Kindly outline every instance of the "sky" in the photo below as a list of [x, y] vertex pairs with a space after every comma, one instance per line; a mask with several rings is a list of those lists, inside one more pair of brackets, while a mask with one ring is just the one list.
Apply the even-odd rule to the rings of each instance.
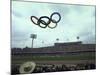
[[[37, 36], [36, 40], [35, 38], [34, 40], [33, 47], [40, 47], [53, 46], [55, 42], [56, 43], [71, 42], [82, 41], [84, 43], [94, 44], [96, 40], [95, 39], [96, 35], [95, 30], [95, 11], [95, 6], [81, 5], [62, 4], [48, 3], [30, 2], [14, 1], [12, 1], [12, 28], [11, 26], [12, 30], [12, 38], [11, 36], [12, 44], [12, 48], [14, 47], [18, 47], [23, 48], [27, 46], [27, 47], [31, 47], [32, 39], [30, 37], [31, 34], [36, 34]], [[39, 18], [39, 17], [44, 16], [48, 16], [48, 17], [54, 12], [59, 12], [61, 16], [61, 19], [59, 23], [58, 23], [56, 28], [52, 29], [48, 28], [42, 28], [32, 23], [30, 19], [31, 16], [35, 16]], [[57, 15], [53, 18], [58, 19]], [[54, 23], [50, 23], [50, 25], [54, 25]], [[79, 36], [79, 39], [75, 38], [78, 36]], [[55, 39], [59, 38], [59, 40], [58, 41]]]

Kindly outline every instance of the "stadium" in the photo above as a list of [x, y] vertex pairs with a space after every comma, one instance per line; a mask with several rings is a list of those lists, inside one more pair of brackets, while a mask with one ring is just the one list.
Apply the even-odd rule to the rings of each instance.
[[20, 48], [12, 48], [11, 51], [12, 49], [11, 56], [12, 54], [11, 59], [12, 62], [11, 65], [12, 68], [11, 69], [12, 74], [17, 74], [21, 73], [19, 71], [20, 66], [24, 63], [30, 61], [35, 63], [36, 64], [35, 69], [30, 73], [39, 73], [50, 72], [67, 71], [82, 70], [86, 70], [95, 69], [96, 67], [96, 44], [84, 44], [80, 41], [78, 42], [69, 42], [59, 43], [55, 43], [54, 46], [43, 47], [39, 48], [29, 48], [27, 47], [22, 49]]

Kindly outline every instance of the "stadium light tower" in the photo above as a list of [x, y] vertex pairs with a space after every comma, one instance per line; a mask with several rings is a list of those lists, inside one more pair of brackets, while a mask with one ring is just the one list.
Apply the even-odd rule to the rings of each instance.
[[37, 35], [35, 34], [31, 34], [30, 38], [32, 38], [32, 49], [33, 47], [33, 40], [37, 38]]
[[57, 43], [59, 40], [59, 38], [56, 38]]
[[77, 37], [77, 41], [79, 41], [80, 37], [78, 35]]

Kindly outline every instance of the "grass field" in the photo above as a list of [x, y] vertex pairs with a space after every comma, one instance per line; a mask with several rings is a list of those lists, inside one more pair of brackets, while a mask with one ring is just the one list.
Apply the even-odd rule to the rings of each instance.
[[25, 55], [20, 56], [16, 55], [18, 56], [13, 56], [12, 58], [12, 62], [13, 64], [20, 63], [28, 61], [69, 61], [74, 60], [72, 61], [77, 60], [95, 60], [96, 56], [95, 58], [95, 53], [92, 52], [92, 53], [78, 54], [74, 55], [70, 55], [56, 56], [43, 56], [45, 55], [40, 56], [36, 56], [32, 55], [34, 56], [30, 55], [24, 56]]

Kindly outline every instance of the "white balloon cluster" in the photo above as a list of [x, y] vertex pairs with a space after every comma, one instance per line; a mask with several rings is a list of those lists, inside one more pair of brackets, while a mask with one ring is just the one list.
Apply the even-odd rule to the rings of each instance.
[[31, 62], [26, 62], [20, 66], [19, 71], [21, 74], [28, 74], [33, 72], [35, 68], [36, 65], [35, 62], [33, 62], [29, 61]]

